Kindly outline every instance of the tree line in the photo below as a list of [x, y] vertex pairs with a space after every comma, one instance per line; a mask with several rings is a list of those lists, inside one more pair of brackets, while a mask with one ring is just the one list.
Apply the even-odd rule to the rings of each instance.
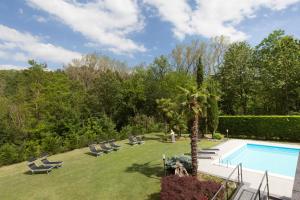
[[204, 109], [199, 117], [200, 133], [213, 133], [216, 129], [218, 114], [228, 115], [247, 114], [263, 115], [268, 114], [300, 114], [300, 42], [297, 38], [287, 35], [281, 30], [277, 30], [264, 39], [257, 46], [253, 47], [246, 42], [239, 42], [231, 43], [224, 37], [217, 37], [205, 42], [196, 40], [188, 44], [177, 45], [169, 55], [163, 55], [156, 58], [149, 65], [141, 64], [131, 68], [124, 63], [105, 56], [94, 54], [87, 55], [64, 66], [60, 69], [54, 71], [48, 70], [47, 65], [30, 60], [28, 69], [20, 71], [8, 70], [0, 70], [0, 165], [14, 163], [45, 152], [55, 153], [69, 150], [85, 146], [92, 141], [114, 138], [119, 139], [125, 138], [130, 134], [141, 134], [153, 131], [169, 131], [172, 127], [178, 134], [190, 132], [194, 121], [192, 116], [186, 112], [186, 107], [181, 103], [186, 101], [188, 88], [205, 88], [206, 99]]

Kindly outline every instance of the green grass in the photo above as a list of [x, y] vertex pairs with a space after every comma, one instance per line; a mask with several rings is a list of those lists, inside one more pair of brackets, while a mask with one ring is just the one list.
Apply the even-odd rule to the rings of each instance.
[[[123, 146], [118, 152], [113, 152], [97, 158], [88, 154], [88, 148], [79, 149], [64, 153], [51, 156], [48, 160], [63, 160], [64, 164], [62, 168], [53, 170], [49, 175], [45, 174], [41, 174], [31, 175], [27, 173], [27, 169], [26, 162], [24, 162], [0, 168], [0, 199], [11, 200], [26, 199], [35, 200], [52, 200], [61, 199], [65, 200], [90, 199], [99, 199], [103, 200], [108, 199], [158, 199], [160, 188], [160, 178], [163, 174], [162, 153], [171, 156], [190, 152], [189, 139], [178, 141], [174, 144], [160, 142], [156, 134], [146, 135], [146, 143], [143, 145], [130, 147], [125, 141], [118, 142]], [[199, 147], [206, 148], [216, 145], [218, 142], [204, 140], [199, 143]]]

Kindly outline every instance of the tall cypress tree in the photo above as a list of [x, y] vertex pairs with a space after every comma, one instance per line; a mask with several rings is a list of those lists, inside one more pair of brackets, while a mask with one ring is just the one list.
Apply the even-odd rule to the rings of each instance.
[[202, 63], [202, 58], [200, 55], [198, 62], [196, 70], [196, 78], [197, 86], [198, 90], [202, 85], [204, 80], [204, 67]]
[[[198, 60], [198, 62], [196, 68], [196, 81], [198, 91], [202, 86], [204, 81], [204, 65], [202, 63], [202, 57], [200, 56]], [[199, 125], [199, 133], [201, 133], [203, 137], [204, 136], [204, 132], [208, 132], [206, 131], [207, 129], [207, 122], [206, 118], [202, 118], [200, 115], [199, 120], [199, 124], [204, 124], [202, 125], [206, 127], [200, 127]]]

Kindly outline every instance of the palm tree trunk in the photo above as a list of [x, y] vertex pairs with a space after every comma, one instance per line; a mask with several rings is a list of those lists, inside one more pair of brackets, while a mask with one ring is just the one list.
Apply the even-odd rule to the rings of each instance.
[[198, 130], [199, 114], [195, 112], [194, 117], [192, 129], [191, 140], [191, 149], [192, 167], [192, 176], [197, 176], [198, 165], [197, 158], [197, 150]]

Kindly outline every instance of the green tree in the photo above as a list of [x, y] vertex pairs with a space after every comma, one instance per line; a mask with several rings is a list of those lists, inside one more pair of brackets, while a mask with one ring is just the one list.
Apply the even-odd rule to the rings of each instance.
[[177, 104], [170, 99], [161, 98], [163, 99], [158, 99], [156, 100], [158, 109], [162, 114], [164, 120], [165, 126], [165, 132], [168, 133], [170, 131], [171, 127], [171, 123], [175, 116], [176, 111], [176, 108]]
[[299, 111], [299, 93], [298, 93], [300, 86], [300, 41], [292, 36], [285, 35], [283, 30], [276, 30], [266, 38], [256, 47], [255, 56], [255, 63], [259, 71], [259, 79], [261, 83], [261, 91], [264, 110], [269, 113], [278, 114], [288, 114], [292, 111]]
[[253, 58], [253, 51], [249, 44], [245, 42], [238, 42], [231, 44], [224, 56], [224, 63], [220, 69], [218, 76], [222, 92], [221, 101], [222, 110], [227, 114], [247, 114], [248, 112], [249, 103], [254, 89], [253, 85], [255, 81], [255, 71], [252, 60]]
[[212, 78], [209, 78], [207, 81], [207, 87], [208, 91], [207, 102], [208, 106], [207, 107], [207, 128], [210, 134], [211, 133], [213, 135], [217, 129], [218, 128], [219, 120], [219, 113], [218, 100], [219, 98], [218, 93], [219, 93], [218, 89], [218, 85], [216, 81]]

